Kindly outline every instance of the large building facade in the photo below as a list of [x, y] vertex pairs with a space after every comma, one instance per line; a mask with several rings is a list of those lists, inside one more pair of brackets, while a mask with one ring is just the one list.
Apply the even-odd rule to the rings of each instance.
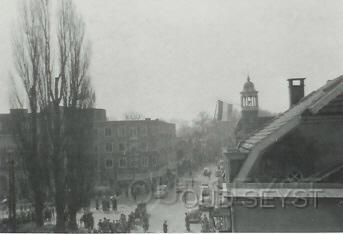
[[97, 185], [101, 187], [106, 187], [112, 189], [120, 187], [125, 188], [135, 181], [144, 181], [150, 183], [164, 183], [163, 179], [169, 170], [170, 171], [176, 166], [172, 164], [176, 159], [175, 140], [176, 142], [175, 124], [168, 123], [157, 119], [153, 120], [149, 119], [143, 120], [107, 121], [95, 121], [93, 130], [94, 140], [92, 150], [97, 163]]
[[[153, 120], [149, 119], [141, 120], [113, 121], [107, 121], [106, 110], [91, 108], [82, 110], [82, 121], [91, 121], [90, 144], [86, 146], [86, 152], [93, 158], [94, 166], [96, 170], [95, 176], [96, 188], [101, 187], [113, 191], [120, 187], [124, 187], [137, 180], [142, 180], [149, 183], [163, 183], [167, 173], [175, 169], [176, 152], [175, 147], [175, 124], [167, 123], [157, 119]], [[18, 113], [29, 121], [30, 115], [26, 109], [14, 109], [6, 114], [0, 114], [0, 198], [4, 198], [8, 196], [8, 187], [9, 163], [11, 159], [15, 159], [17, 196], [19, 198], [29, 191], [20, 191], [27, 188], [21, 184], [25, 182], [25, 178], [21, 178], [24, 174], [20, 166], [18, 154], [20, 153], [14, 134], [12, 123]]]

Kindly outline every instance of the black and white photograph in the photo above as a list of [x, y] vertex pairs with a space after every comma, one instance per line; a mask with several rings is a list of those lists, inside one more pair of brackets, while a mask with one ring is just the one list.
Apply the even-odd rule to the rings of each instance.
[[294, 233], [343, 232], [343, 0], [0, 0], [0, 233], [258, 233]]

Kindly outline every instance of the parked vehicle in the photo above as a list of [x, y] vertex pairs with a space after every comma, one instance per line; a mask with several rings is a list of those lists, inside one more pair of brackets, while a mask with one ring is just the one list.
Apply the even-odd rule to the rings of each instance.
[[190, 223], [200, 223], [201, 221], [202, 212], [198, 209], [194, 209], [188, 212], [189, 222]]
[[212, 196], [211, 190], [208, 184], [201, 184], [200, 187], [200, 191], [199, 208], [201, 209], [210, 207], [212, 202], [211, 196]]
[[208, 184], [201, 184], [200, 188], [200, 192], [199, 207], [201, 209], [210, 207], [212, 202], [211, 195], [211, 190]]
[[155, 193], [154, 192], [154, 197], [157, 199], [161, 199], [165, 198], [168, 194], [167, 185], [161, 185], [157, 187]]

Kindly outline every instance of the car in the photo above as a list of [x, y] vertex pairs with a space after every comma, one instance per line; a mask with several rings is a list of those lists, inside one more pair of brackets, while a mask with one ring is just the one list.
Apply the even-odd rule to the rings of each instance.
[[154, 192], [154, 197], [157, 199], [161, 199], [165, 198], [168, 194], [167, 187], [167, 185], [161, 185], [157, 187], [155, 193]]
[[189, 219], [189, 223], [200, 223], [201, 221], [202, 212], [198, 209], [194, 209], [190, 210], [189, 212], [187, 212]]
[[211, 195], [212, 197], [211, 190], [208, 184], [201, 184], [200, 187], [200, 191], [199, 208], [201, 209], [205, 208], [209, 208], [211, 206], [212, 200]]

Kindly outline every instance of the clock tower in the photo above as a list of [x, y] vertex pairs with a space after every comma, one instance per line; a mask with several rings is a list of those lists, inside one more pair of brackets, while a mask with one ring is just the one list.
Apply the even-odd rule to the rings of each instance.
[[246, 83], [244, 84], [243, 89], [241, 93], [241, 107], [242, 111], [241, 112], [243, 121], [245, 121], [250, 122], [255, 121], [258, 116], [258, 108], [259, 110], [258, 101], [258, 93], [255, 89], [253, 81], [252, 83], [249, 76], [248, 75]]

